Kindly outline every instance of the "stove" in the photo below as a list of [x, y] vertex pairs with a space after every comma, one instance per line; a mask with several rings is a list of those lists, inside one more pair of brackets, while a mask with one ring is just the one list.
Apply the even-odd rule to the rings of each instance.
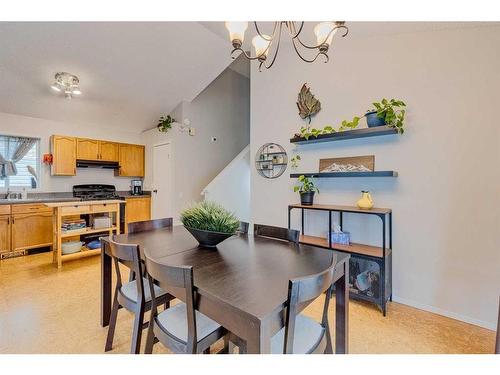
[[73, 196], [83, 201], [94, 200], [122, 199], [116, 193], [116, 189], [114, 185], [96, 184], [84, 184], [80, 185], [73, 185]]

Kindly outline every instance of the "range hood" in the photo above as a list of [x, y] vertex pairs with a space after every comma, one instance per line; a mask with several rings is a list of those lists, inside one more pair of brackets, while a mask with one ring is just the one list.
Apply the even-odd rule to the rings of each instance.
[[93, 160], [83, 160], [77, 159], [76, 163], [76, 167], [79, 168], [93, 168], [114, 169], [119, 169], [120, 167], [118, 162], [109, 161]]

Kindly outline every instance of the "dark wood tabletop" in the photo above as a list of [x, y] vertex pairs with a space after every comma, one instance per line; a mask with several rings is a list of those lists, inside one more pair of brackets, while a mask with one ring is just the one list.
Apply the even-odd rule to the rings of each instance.
[[[152, 231], [114, 236], [115, 240], [122, 243], [134, 243], [140, 246], [142, 259], [145, 252], [157, 261], [171, 265], [191, 265], [194, 269], [194, 284], [198, 297], [198, 309], [247, 342], [247, 351], [255, 353], [265, 353], [270, 351], [270, 339], [283, 325], [283, 310], [287, 299], [289, 279], [318, 273], [328, 268], [335, 253], [337, 259], [336, 284], [336, 353], [347, 353], [347, 333], [348, 289], [346, 281], [348, 277], [348, 255], [307, 245], [301, 245], [249, 235], [234, 236], [219, 244], [216, 249], [199, 248], [197, 242], [182, 225]], [[108, 324], [111, 305], [111, 261], [107, 252], [106, 239], [103, 239], [102, 264], [101, 323], [104, 327]]]

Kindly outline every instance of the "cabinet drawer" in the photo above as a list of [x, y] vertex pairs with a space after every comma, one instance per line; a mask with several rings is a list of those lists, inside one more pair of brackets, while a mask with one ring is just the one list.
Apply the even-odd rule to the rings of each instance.
[[61, 213], [64, 215], [76, 215], [82, 213], [90, 213], [90, 206], [88, 205], [77, 205], [73, 206], [69, 206], [61, 207]]
[[43, 204], [14, 204], [16, 205], [12, 205], [12, 214], [32, 213], [45, 212], [52, 212], [53, 209], [50, 207], [48, 207]]
[[11, 206], [9, 205], [0, 205], [0, 215], [1, 215], [8, 214], [6, 215], [10, 214], [11, 210]]
[[118, 204], [114, 203], [112, 204], [104, 204], [92, 205], [92, 212], [98, 213], [101, 212], [117, 211], [118, 209]]

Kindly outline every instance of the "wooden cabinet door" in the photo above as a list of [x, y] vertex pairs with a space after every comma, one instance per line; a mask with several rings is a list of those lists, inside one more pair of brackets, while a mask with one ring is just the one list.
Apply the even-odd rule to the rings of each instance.
[[120, 168], [118, 172], [119, 176], [138, 177], [144, 177], [144, 170], [145, 148], [143, 145], [124, 144], [120, 144], [119, 151], [119, 160]]
[[113, 142], [103, 141], [99, 141], [99, 156], [101, 160], [105, 161], [109, 161], [118, 162], [119, 160], [119, 146], [117, 143]]
[[91, 139], [77, 138], [77, 159], [86, 160], [99, 160], [99, 141]]
[[38, 212], [40, 213], [26, 214], [20, 214], [12, 215], [12, 250], [20, 250], [45, 246], [51, 246], [53, 241], [53, 235], [52, 212]]
[[0, 215], [0, 253], [5, 252], [7, 252], [11, 250], [10, 241], [11, 234], [10, 223], [10, 215]]
[[76, 138], [72, 137], [54, 135], [51, 139], [51, 150], [53, 157], [53, 163], [51, 169], [52, 175], [62, 175], [71, 176], [76, 174]]
[[141, 221], [150, 220], [151, 218], [151, 200], [149, 196], [147, 197], [127, 198], [125, 207], [126, 223]]

